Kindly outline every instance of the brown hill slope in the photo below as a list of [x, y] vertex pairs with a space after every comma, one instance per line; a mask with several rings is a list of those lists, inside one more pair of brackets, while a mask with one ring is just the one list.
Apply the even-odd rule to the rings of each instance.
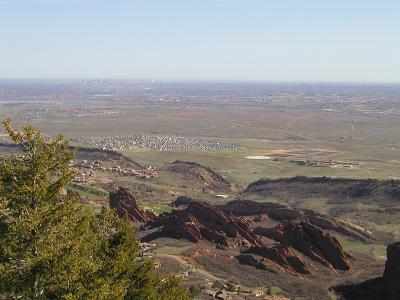
[[202, 165], [198, 163], [194, 162], [182, 161], [178, 160], [169, 164], [167, 168], [168, 171], [181, 174], [195, 180], [200, 182], [203, 185], [208, 188], [223, 191], [229, 191], [231, 188], [231, 184], [225, 178], [209, 167]]
[[359, 179], [341, 178], [317, 177], [312, 177], [296, 176], [298, 177], [273, 179], [261, 179], [248, 185], [243, 194], [249, 194], [254, 193], [259, 194], [278, 195], [283, 191], [290, 196], [303, 197], [327, 197], [332, 201], [341, 201], [345, 199], [370, 198], [377, 200], [393, 199], [400, 200], [400, 181], [396, 180]]

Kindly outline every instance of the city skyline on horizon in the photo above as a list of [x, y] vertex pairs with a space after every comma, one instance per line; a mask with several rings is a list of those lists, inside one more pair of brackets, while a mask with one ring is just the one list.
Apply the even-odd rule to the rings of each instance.
[[255, 0], [206, 0], [201, 2], [172, 0], [167, 3], [159, 0], [121, 0], [110, 3], [104, 0], [0, 0], [0, 38], [6, 42], [6, 47], [0, 47], [0, 79], [84, 79], [95, 78], [170, 81], [192, 81], [335, 83], [400, 83], [400, 59], [398, 55], [400, 43], [395, 37], [400, 33], [400, 22], [396, 13], [400, 8], [400, 3], [389, 0], [378, 3], [374, 1], [355, 1], [351, 3], [341, 0], [330, 3], [321, 3], [315, 0], [298, 3], [288, 0], [279, 2]]

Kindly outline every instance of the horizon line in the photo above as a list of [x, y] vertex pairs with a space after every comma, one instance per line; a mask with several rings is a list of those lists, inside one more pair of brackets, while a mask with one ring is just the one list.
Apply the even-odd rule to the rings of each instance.
[[102, 77], [55, 77], [51, 78], [43, 77], [24, 77], [6, 78], [0, 77], [0, 81], [92, 81], [96, 80], [113, 81], [119, 81], [121, 82], [126, 81], [149, 82], [154, 82], [189, 83], [238, 83], [271, 84], [350, 84], [363, 85], [367, 84], [384, 85], [395, 85], [400, 84], [400, 81], [371, 81], [367, 80], [363, 81], [359, 80], [350, 80], [346, 81], [334, 80], [268, 80], [246, 79], [203, 79], [199, 78], [197, 79], [169, 78], [171, 79], [163, 78], [147, 78], [113, 77]]

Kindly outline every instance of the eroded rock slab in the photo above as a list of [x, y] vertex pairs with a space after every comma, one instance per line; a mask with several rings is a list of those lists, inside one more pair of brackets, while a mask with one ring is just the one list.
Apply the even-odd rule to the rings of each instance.
[[273, 247], [269, 248], [263, 245], [259, 246], [250, 247], [245, 253], [252, 253], [263, 257], [280, 265], [283, 269], [285, 271], [295, 276], [306, 275], [310, 275], [311, 272], [298, 254], [294, 250], [291, 246], [285, 246], [280, 244]]
[[236, 217], [227, 215], [209, 203], [192, 200], [183, 210], [174, 209], [171, 213], [164, 213], [158, 216], [154, 221], [150, 223], [150, 227], [161, 227], [162, 233], [178, 238], [183, 238], [196, 243], [204, 239], [215, 243], [217, 247], [222, 249], [235, 246], [241, 246], [260, 245], [261, 242], [258, 236], [254, 234], [250, 226], [252, 221], [243, 217]]
[[266, 214], [269, 218], [278, 221], [304, 220], [325, 230], [331, 230], [337, 232], [364, 242], [366, 242], [374, 239], [373, 233], [360, 226], [336, 219], [324, 214], [312, 210], [302, 209], [296, 209], [288, 207], [287, 206], [269, 202], [258, 202], [250, 200], [234, 200], [217, 207], [226, 213], [230, 213], [237, 216], [261, 215]]
[[116, 210], [119, 217], [123, 217], [127, 216], [130, 221], [137, 223], [147, 223], [152, 220], [156, 217], [154, 213], [140, 209], [135, 199], [128, 189], [121, 187], [116, 190], [111, 192], [110, 191], [109, 199], [109, 203], [111, 208]]
[[354, 259], [349, 253], [345, 252], [339, 241], [331, 234], [323, 231], [319, 228], [309, 223], [302, 221], [290, 221], [279, 224], [275, 227], [269, 229], [258, 227], [254, 230], [254, 233], [267, 237], [279, 242], [284, 245], [293, 247], [300, 252], [314, 260], [319, 262], [328, 267], [334, 271], [337, 269], [347, 271], [351, 269], [351, 266]]

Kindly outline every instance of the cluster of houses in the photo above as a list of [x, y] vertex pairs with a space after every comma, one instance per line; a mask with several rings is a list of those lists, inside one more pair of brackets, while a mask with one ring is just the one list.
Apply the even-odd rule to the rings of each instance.
[[157, 244], [155, 243], [139, 242], [139, 257], [144, 258], [152, 258], [155, 256], [155, 252], [154, 251], [157, 246]]
[[92, 137], [75, 139], [74, 142], [92, 145], [104, 150], [125, 149], [148, 149], [158, 151], [194, 151], [205, 150], [209, 151], [230, 150], [236, 150], [243, 149], [243, 147], [235, 144], [227, 144], [216, 141], [193, 137], [179, 136], [173, 136], [132, 135], [128, 136], [119, 136], [97, 137]]
[[153, 265], [154, 268], [157, 269], [161, 267], [162, 265], [160, 261], [156, 259], [154, 259], [155, 257], [155, 249], [157, 246], [157, 244], [153, 243], [139, 242], [139, 255], [135, 259], [139, 260], [152, 259]]
[[1, 132], [0, 130], [0, 143], [4, 143], [5, 144], [10, 143], [11, 140], [10, 139], [6, 133], [5, 132]]
[[214, 283], [208, 282], [207, 285], [202, 287], [202, 294], [211, 299], [226, 300], [255, 300], [268, 299], [268, 296], [261, 290], [244, 288], [236, 284], [230, 283], [231, 282], [221, 283], [220, 282]]
[[74, 177], [73, 176], [72, 182], [76, 184], [83, 184], [87, 183], [89, 178], [94, 177], [95, 177], [95, 173], [91, 170], [87, 170], [83, 169], [85, 170], [78, 170], [78, 171]]
[[116, 166], [103, 166], [102, 162], [98, 160], [92, 161], [83, 160], [72, 164], [72, 165], [78, 172], [74, 179], [74, 183], [85, 183], [89, 177], [94, 177], [94, 170], [111, 172], [116, 173], [122, 176], [134, 176], [142, 178], [146, 178], [157, 177], [157, 173], [154, 167], [149, 167], [141, 169], [137, 169], [130, 167], [122, 167], [118, 165]]
[[292, 160], [291, 162], [298, 164], [298, 165], [316, 167], [321, 167], [340, 168], [344, 168], [351, 169], [359, 165], [358, 163], [352, 162], [346, 162], [329, 159], [327, 160]]
[[[221, 282], [217, 281], [213, 282], [207, 279], [205, 279], [204, 283], [199, 286], [201, 291], [202, 295], [209, 299], [228, 300], [255, 300], [272, 299], [267, 295], [262, 290], [256, 289], [252, 289], [244, 288], [237, 284], [230, 282]], [[193, 277], [197, 277], [198, 273], [197, 269], [193, 266], [188, 266], [188, 268], [180, 274], [183, 280], [189, 280]], [[272, 298], [275, 299], [282, 299], [282, 300], [287, 298]]]

